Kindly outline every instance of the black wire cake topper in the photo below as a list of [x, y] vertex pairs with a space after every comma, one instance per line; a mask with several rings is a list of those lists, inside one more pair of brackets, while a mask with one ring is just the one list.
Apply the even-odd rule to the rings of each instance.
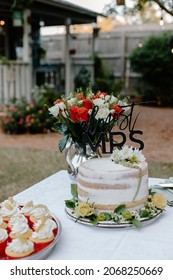
[[[139, 145], [139, 150], [144, 149], [144, 142], [137, 137], [143, 134], [143, 131], [134, 128], [139, 114], [139, 112], [133, 121], [134, 107], [138, 105], [149, 102], [143, 102], [137, 103], [133, 102], [133, 103], [127, 105], [119, 106], [122, 110], [119, 112], [113, 115], [110, 113], [106, 119], [97, 119], [96, 121], [96, 116], [100, 107], [96, 106], [93, 108], [89, 123], [85, 122], [82, 123], [83, 137], [84, 151], [86, 154], [86, 145], [89, 145], [93, 152], [96, 152], [99, 147], [101, 147], [102, 153], [111, 153], [115, 147], [121, 148], [127, 142], [127, 137], [124, 131], [126, 128], [129, 135], [129, 140]], [[111, 131], [115, 125], [118, 127], [119, 131]], [[120, 142], [114, 140], [115, 137], [122, 137]], [[107, 147], [106, 143], [110, 142], [109, 143], [109, 151], [107, 151]], [[128, 109], [126, 112], [126, 107]]]

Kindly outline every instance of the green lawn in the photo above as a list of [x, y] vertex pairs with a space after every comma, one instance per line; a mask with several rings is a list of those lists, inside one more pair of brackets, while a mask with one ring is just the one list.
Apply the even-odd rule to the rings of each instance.
[[64, 159], [64, 154], [58, 153], [60, 152], [29, 149], [23, 148], [24, 149], [4, 148], [0, 150], [0, 202], [8, 196], [12, 196], [21, 191], [27, 188], [60, 170], [67, 168], [66, 163]]
[[[64, 154], [59, 153], [59, 152], [29, 149], [23, 148], [24, 149], [4, 148], [0, 150], [0, 202], [9, 196], [12, 196], [21, 191], [27, 188], [60, 170], [67, 169]], [[166, 164], [158, 162], [157, 163], [151, 162], [149, 165], [149, 176], [152, 177], [164, 178], [168, 178], [173, 176], [173, 163]]]

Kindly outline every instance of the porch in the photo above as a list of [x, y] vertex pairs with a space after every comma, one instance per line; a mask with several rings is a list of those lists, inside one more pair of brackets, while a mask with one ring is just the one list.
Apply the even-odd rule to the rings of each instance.
[[[0, 56], [6, 57], [5, 61], [0, 59], [0, 107], [9, 102], [10, 99], [14, 97], [19, 98], [24, 97], [29, 101], [31, 98], [31, 90], [38, 80], [38, 86], [40, 82], [50, 84], [56, 87], [59, 91], [63, 85], [64, 89], [64, 93], [67, 94], [73, 89], [72, 80], [72, 63], [70, 55], [70, 46], [71, 42], [70, 25], [96, 22], [98, 14], [92, 11], [64, 1], [46, 0], [22, 1], [4, 0], [0, 0], [1, 23], [4, 23], [0, 27], [0, 40], [2, 36], [0, 48]], [[64, 55], [61, 58], [61, 63], [57, 65], [41, 65], [39, 59], [35, 66], [34, 56], [35, 52], [38, 56], [38, 51], [40, 48], [40, 28], [43, 21], [45, 26], [53, 26], [62, 25], [66, 26], [66, 31], [65, 42], [63, 51]], [[18, 4], [20, 4], [20, 11], [22, 15], [19, 22], [14, 21], [13, 12], [19, 8]], [[22, 47], [23, 52], [19, 60], [17, 59], [16, 52], [16, 47]]]

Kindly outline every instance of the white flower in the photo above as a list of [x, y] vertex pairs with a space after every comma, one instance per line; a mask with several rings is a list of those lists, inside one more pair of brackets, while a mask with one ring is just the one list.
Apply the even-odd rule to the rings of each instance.
[[64, 111], [64, 110], [66, 107], [64, 103], [65, 102], [61, 102], [57, 104], [59, 106], [60, 110]]
[[111, 109], [110, 112], [112, 114], [114, 114], [115, 110], [113, 109]]
[[110, 95], [106, 95], [105, 98], [105, 100], [106, 102], [110, 100], [111, 96]]
[[145, 158], [142, 153], [139, 149], [131, 147], [129, 147], [125, 145], [121, 150], [117, 150], [119, 149], [114, 150], [111, 156], [111, 160], [118, 164], [118, 163], [123, 165], [131, 167], [130, 166], [134, 167], [138, 165], [140, 163], [145, 161]]
[[77, 103], [77, 99], [75, 98], [70, 98], [72, 99], [68, 99], [67, 102], [68, 106], [70, 107], [76, 104]]
[[116, 104], [118, 100], [116, 97], [112, 96], [111, 97], [109, 101], [110, 104], [115, 103]]
[[79, 100], [78, 103], [78, 105], [82, 105], [83, 104], [83, 100]]
[[104, 119], [108, 117], [106, 116], [108, 116], [110, 112], [108, 108], [106, 107], [103, 107], [99, 108], [99, 109], [95, 117], [97, 119]]
[[93, 104], [96, 106], [102, 107], [103, 106], [105, 101], [103, 99], [99, 98], [98, 98], [94, 100], [93, 99]]
[[68, 116], [66, 112], [67, 111], [62, 111], [61, 113], [64, 118], [67, 118]]
[[131, 147], [129, 147], [127, 145], [123, 146], [123, 148], [121, 150], [121, 156], [122, 160], [131, 159], [133, 155], [133, 148]]
[[50, 107], [52, 108], [49, 108], [50, 113], [55, 117], [57, 117], [59, 113], [60, 108], [59, 110], [59, 104], [55, 104], [57, 105]]
[[120, 106], [124, 106], [128, 104], [127, 103], [121, 100], [120, 100], [116, 103]]
[[137, 159], [140, 163], [141, 162], [145, 161], [145, 158], [141, 151], [139, 151], [136, 147], [133, 152], [133, 154]]

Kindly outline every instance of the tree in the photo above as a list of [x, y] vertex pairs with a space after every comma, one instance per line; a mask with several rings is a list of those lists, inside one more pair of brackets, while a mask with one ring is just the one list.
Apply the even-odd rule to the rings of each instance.
[[[146, 5], [151, 5], [149, 6], [158, 5], [156, 6], [161, 8], [160, 9], [164, 11], [168, 14], [172, 16], [173, 16], [173, 1], [171, 0], [137, 0], [135, 1], [128, 1], [132, 3], [131, 4], [130, 6], [126, 5], [126, 2], [125, 4], [122, 10], [123, 10], [124, 14], [134, 14], [140, 11], [141, 12], [142, 12], [146, 9]], [[115, 0], [112, 0], [111, 3], [105, 6], [105, 11], [107, 15], [114, 15], [119, 13], [119, 7], [116, 2]]]
[[173, 55], [170, 48], [170, 42], [171, 36], [165, 33], [158, 36], [152, 36], [147, 39], [144, 43], [142, 48], [137, 48], [132, 51], [129, 58], [133, 72], [134, 71], [142, 74], [143, 85], [142, 89], [146, 99], [151, 100], [157, 100], [160, 104], [165, 105], [173, 105], [173, 82], [172, 78], [173, 68]]

